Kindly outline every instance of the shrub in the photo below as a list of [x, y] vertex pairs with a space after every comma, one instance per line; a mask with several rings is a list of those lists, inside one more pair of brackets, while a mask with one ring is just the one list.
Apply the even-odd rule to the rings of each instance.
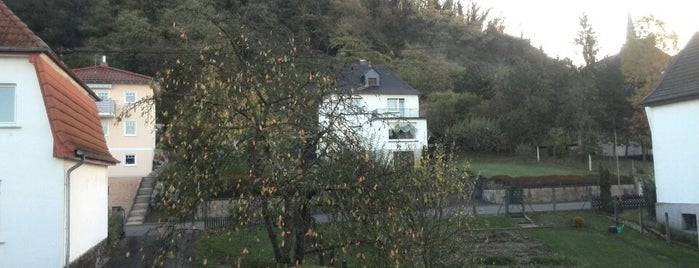
[[123, 238], [124, 232], [124, 219], [122, 215], [116, 213], [109, 216], [108, 221], [108, 236], [107, 241], [109, 246], [114, 246]]
[[516, 265], [518, 262], [515, 258], [511, 256], [495, 255], [493, 256], [486, 256], [482, 257], [472, 260], [473, 264], [484, 265], [494, 265], [498, 266], [507, 265]]
[[574, 216], [572, 220], [574, 225], [576, 228], [580, 228], [584, 227], [584, 219], [580, 216]]
[[530, 265], [539, 266], [576, 266], [579, 264], [573, 260], [563, 257], [532, 257], [528, 260]]

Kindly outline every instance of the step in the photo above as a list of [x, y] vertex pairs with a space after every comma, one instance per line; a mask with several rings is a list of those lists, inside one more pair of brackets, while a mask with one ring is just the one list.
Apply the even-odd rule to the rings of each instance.
[[138, 191], [138, 196], [142, 195], [146, 195], [150, 196], [150, 193], [151, 195], [153, 189], [151, 188], [140, 188]]
[[147, 209], [134, 209], [130, 211], [130, 213], [129, 217], [139, 215], [145, 215], [147, 213]]
[[156, 180], [156, 178], [154, 177], [142, 177], [141, 182], [144, 183], [142, 182], [150, 183], [154, 183]]
[[147, 209], [149, 208], [149, 204], [144, 202], [138, 202], [133, 205], [132, 210]]
[[151, 198], [151, 196], [149, 195], [138, 195], [135, 200], [135, 203], [149, 203]]

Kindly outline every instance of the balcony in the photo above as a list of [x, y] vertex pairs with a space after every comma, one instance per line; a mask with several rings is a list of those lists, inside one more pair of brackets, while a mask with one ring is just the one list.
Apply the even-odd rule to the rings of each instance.
[[96, 102], [97, 110], [98, 108], [98, 113], [100, 117], [115, 117], [116, 115], [116, 105], [114, 100], [101, 100], [103, 101]]
[[418, 118], [422, 117], [420, 113], [419, 108], [404, 108], [400, 109], [376, 109], [371, 112], [373, 118]]

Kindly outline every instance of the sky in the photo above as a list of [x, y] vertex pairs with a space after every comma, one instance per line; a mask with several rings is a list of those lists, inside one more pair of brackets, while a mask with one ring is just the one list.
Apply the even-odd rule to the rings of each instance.
[[[513, 36], [529, 39], [532, 45], [537, 48], [541, 47], [545, 53], [551, 57], [570, 58], [578, 65], [584, 63], [580, 46], [574, 44], [574, 40], [581, 29], [579, 25], [579, 19], [583, 13], [587, 14], [589, 22], [596, 33], [598, 40], [598, 59], [618, 53], [625, 40], [629, 13], [634, 22], [645, 16], [650, 15], [665, 22], [667, 31], [675, 32], [678, 36], [678, 48], [682, 49], [695, 32], [699, 31], [699, 4], [685, 0], [561, 0], [473, 0], [483, 8], [491, 8], [489, 17], [497, 16], [504, 18], [505, 32]], [[673, 56], [676, 52], [669, 52]]]

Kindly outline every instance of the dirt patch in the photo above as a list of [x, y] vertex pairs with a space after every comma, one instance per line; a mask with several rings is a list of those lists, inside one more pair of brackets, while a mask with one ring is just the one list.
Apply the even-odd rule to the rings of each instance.
[[472, 237], [473, 241], [472, 246], [466, 249], [465, 255], [470, 257], [469, 263], [486, 266], [509, 267], [513, 266], [520, 267], [537, 267], [553, 265], [558, 267], [575, 266], [570, 260], [565, 259], [542, 243], [526, 236], [518, 230], [509, 230], [475, 231]]
[[109, 178], [109, 204], [110, 208], [112, 207], [121, 206], [125, 211], [125, 216], [128, 216], [136, 196], [141, 179], [142, 178]]

